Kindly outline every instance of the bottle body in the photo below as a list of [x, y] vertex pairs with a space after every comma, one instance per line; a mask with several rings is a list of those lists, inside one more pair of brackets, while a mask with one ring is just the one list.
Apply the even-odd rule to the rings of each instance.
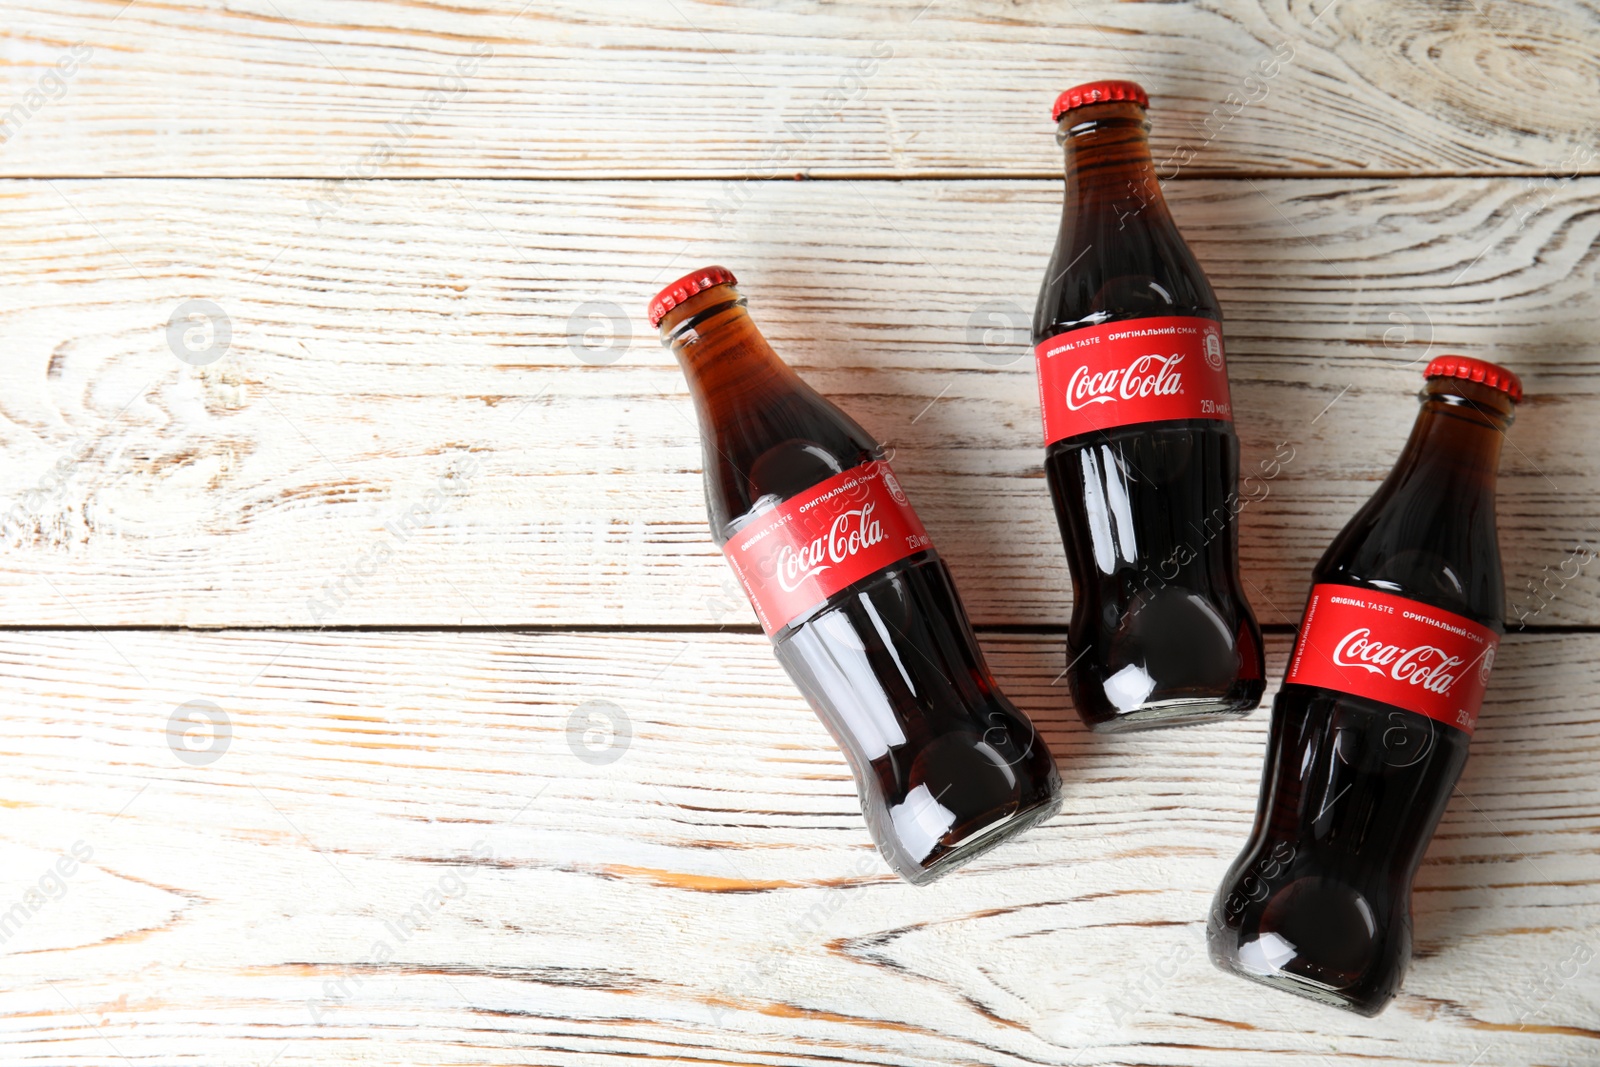
[[1398, 991], [1411, 957], [1411, 883], [1459, 778], [1503, 626], [1503, 582], [1494, 523], [1494, 470], [1512, 401], [1479, 384], [1442, 378], [1430, 380], [1416, 427], [1393, 473], [1334, 541], [1313, 572], [1313, 587], [1287, 675], [1274, 704], [1260, 799], [1250, 839], [1225, 876], [1208, 921], [1209, 953], [1223, 970], [1362, 1014], [1377, 1015]]
[[700, 414], [711, 529], [761, 618], [778, 659], [847, 756], [869, 829], [882, 856], [904, 879], [922, 885], [1048, 816], [1058, 808], [1059, 781], [1053, 760], [1031, 723], [996, 687], [948, 572], [871, 436], [782, 365], [750, 321], [729, 277], [693, 293], [660, 320], [663, 332], [683, 367]]
[[892, 566], [833, 597], [824, 608], [774, 638], [775, 655], [836, 740], [851, 766], [864, 816], [880, 853], [895, 871], [913, 884], [924, 884], [1055, 813], [1059, 806], [1059, 784], [1050, 754], [1028, 718], [995, 687], [945, 565], [931, 549]]
[[1075, 598], [1067, 645], [1069, 687], [1081, 718], [1096, 730], [1125, 730], [1195, 723], [1248, 714], [1265, 689], [1261, 634], [1238, 575], [1239, 454], [1222, 346], [1221, 315], [1214, 293], [1167, 211], [1150, 161], [1143, 107], [1132, 99], [1090, 104], [1063, 114], [1059, 136], [1067, 152], [1066, 197], [1061, 228], [1038, 302], [1033, 328], [1046, 446], [1045, 470], [1067, 554]]

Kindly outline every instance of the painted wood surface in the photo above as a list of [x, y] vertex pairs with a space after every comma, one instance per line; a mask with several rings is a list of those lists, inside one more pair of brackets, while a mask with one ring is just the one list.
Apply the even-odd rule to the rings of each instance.
[[[7, 908], [76, 847], [91, 854], [2, 945], [0, 1006], [9, 1063], [169, 1062], [646, 1063], [1169, 1064], [1468, 1063], [1506, 1065], [1594, 1063], [1599, 1003], [1600, 889], [1592, 878], [1600, 840], [1600, 678], [1595, 635], [1513, 636], [1503, 649], [1467, 769], [1416, 884], [1416, 959], [1401, 996], [1383, 1017], [1367, 1021], [1224, 977], [1204, 958], [1203, 915], [1251, 820], [1268, 717], [1111, 741], [1080, 728], [1059, 685], [1059, 637], [986, 636], [998, 679], [1039, 725], [1064, 770], [1066, 811], [1040, 829], [925, 890], [898, 883], [871, 851], [844, 762], [756, 635], [8, 632], [0, 636], [9, 699], [3, 729]], [[198, 700], [227, 717], [216, 729], [188, 710]], [[1288, 640], [1272, 639], [1268, 670], [1281, 674]]]
[[1203, 5], [1095, 0], [894, 0], [888, 3], [791, 2], [744, 5], [692, 0], [465, 0], [447, 5], [377, 0], [238, 0], [224, 4], [166, 4], [137, 0], [14, 0], [0, 39], [9, 107], [23, 106], [0, 153], [0, 175], [308, 176], [328, 179], [430, 176], [542, 177], [713, 176], [737, 180], [793, 176], [1047, 176], [1060, 173], [1048, 108], [1062, 88], [1101, 77], [1132, 77], [1144, 83], [1157, 104], [1156, 157], [1169, 172], [1519, 173], [1537, 178], [1600, 170], [1592, 99], [1600, 64], [1600, 17], [1580, 0], [1504, 0], [1442, 5], [1423, 0], [1235, 0]]
[[[320, 226], [305, 214], [306, 182], [24, 181], [1, 186], [0, 239], [15, 252], [0, 278], [0, 328], [7, 340], [0, 439], [7, 458], [0, 619], [19, 625], [746, 625], [752, 620], [706, 532], [698, 433], [681, 374], [642, 316], [654, 289], [699, 262], [733, 264], [767, 336], [808, 379], [896, 449], [895, 464], [981, 624], [1064, 625], [1071, 609], [1064, 557], [1043, 481], [1037, 402], [1026, 325], [1060, 205], [1054, 182], [783, 183], [768, 186], [721, 228], [704, 225], [712, 183], [367, 183]], [[1504, 361], [1523, 374], [1529, 394], [1504, 448], [1499, 507], [1513, 624], [1592, 624], [1600, 619], [1600, 490], [1595, 236], [1600, 230], [1600, 180], [1580, 179], [1534, 201], [1514, 179], [1179, 182], [1171, 188], [1174, 210], [1223, 299], [1238, 425], [1244, 444], [1243, 566], [1265, 622], [1297, 620], [1313, 562], [1399, 454], [1429, 356], [1452, 351]]]
[[[1286, 1065], [1586, 1065], [1600, 1061], [1600, 633], [1600, 377], [1594, 246], [1600, 231], [1599, 28], [1593, 6], [1572, 2], [952, 2], [820, 3], [305, 0], [14, 0], [0, 24], [0, 372], [0, 1064], [459, 1064]], [[1268, 719], [1112, 740], [1081, 729], [1059, 681], [1071, 592], [1043, 482], [1026, 327], [1062, 195], [1047, 106], [1063, 86], [1106, 75], [1139, 78], [1154, 96], [1153, 143], [1175, 214], [1222, 297], [1246, 473], [1242, 559], [1278, 678], [1314, 559], [1395, 459], [1427, 358], [1455, 351], [1514, 366], [1530, 392], [1503, 452], [1499, 505], [1510, 623], [1468, 767], [1416, 884], [1416, 959], [1400, 998], [1367, 1021], [1227, 979], [1205, 960], [1202, 919], [1252, 817]], [[645, 301], [669, 278], [710, 261], [734, 267], [766, 333], [791, 364], [895, 448], [895, 466], [956, 575], [1002, 685], [1038, 722], [1065, 773], [1064, 814], [927, 890], [898, 883], [872, 852], [844, 761], [775, 663], [705, 532], [698, 437], [681, 376], [642, 318]]]

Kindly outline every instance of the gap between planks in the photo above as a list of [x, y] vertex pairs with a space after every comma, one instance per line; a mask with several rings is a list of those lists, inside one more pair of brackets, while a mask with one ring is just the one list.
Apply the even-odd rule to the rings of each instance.
[[[209, 176], [182, 172], [120, 175], [68, 173], [41, 175], [0, 175], [0, 180], [22, 182], [79, 181], [122, 182], [182, 180], [232, 182], [293, 181], [342, 184], [471, 182], [481, 184], [516, 182], [557, 182], [570, 184], [628, 182], [677, 183], [735, 181], [774, 185], [796, 181], [896, 184], [933, 181], [953, 183], [1060, 180], [1062, 169], [1035, 171], [973, 170], [885, 174], [880, 171], [830, 170], [822, 175], [799, 170], [791, 174], [760, 178], [742, 170], [699, 173], [690, 171], [643, 175], [620, 172], [548, 175], [537, 172], [488, 176], [473, 172], [439, 173], [418, 176], [392, 175], [368, 178], [334, 178], [313, 173]], [[1435, 172], [1422, 172], [1399, 169], [1276, 170], [1266, 169], [1206, 169], [1190, 166], [1169, 178], [1160, 178], [1161, 183], [1228, 180], [1251, 181], [1375, 180], [1416, 181], [1471, 179], [1548, 179], [1559, 181], [1600, 177], [1600, 168], [1561, 171], [1556, 177], [1546, 168], [1523, 167], [1503, 170], [1472, 168]]]
[[[519, 624], [515, 623], [458, 625], [371, 623], [318, 626], [160, 624], [0, 624], [0, 633], [62, 632], [67, 633], [275, 633], [306, 634], [339, 633], [396, 633], [443, 634], [502, 633], [540, 635], [574, 634], [703, 635], [758, 635], [762, 632], [759, 624]], [[1071, 627], [1065, 623], [1041, 623], [1037, 624], [974, 624], [972, 628], [979, 636], [1063, 636]], [[1532, 625], [1516, 630], [1507, 630], [1503, 636], [1554, 636], [1600, 634], [1600, 625]], [[1294, 636], [1299, 629], [1296, 623], [1260, 622], [1260, 629], [1265, 635]]]

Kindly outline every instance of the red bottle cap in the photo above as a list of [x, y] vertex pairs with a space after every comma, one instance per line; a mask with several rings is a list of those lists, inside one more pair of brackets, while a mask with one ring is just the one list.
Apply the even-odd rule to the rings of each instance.
[[698, 293], [720, 284], [737, 284], [737, 280], [731, 271], [721, 266], [709, 266], [694, 271], [673, 282], [661, 290], [650, 304], [648, 314], [651, 327], [658, 327], [663, 317], [671, 310]]
[[1078, 85], [1063, 92], [1057, 97], [1052, 110], [1052, 119], [1057, 120], [1067, 111], [1091, 104], [1115, 101], [1132, 101], [1145, 108], [1149, 107], [1148, 97], [1142, 87], [1135, 82], [1124, 80], [1103, 80]]
[[1522, 385], [1517, 375], [1505, 368], [1483, 360], [1457, 355], [1446, 355], [1432, 360], [1425, 370], [1425, 378], [1448, 377], [1470, 380], [1498, 390], [1509, 396], [1513, 403], [1519, 403], [1523, 396]]

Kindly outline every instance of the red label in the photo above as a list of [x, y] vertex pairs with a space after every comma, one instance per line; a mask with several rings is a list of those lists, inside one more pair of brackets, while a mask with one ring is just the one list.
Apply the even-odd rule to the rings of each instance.
[[1129, 320], [1068, 331], [1043, 341], [1034, 348], [1046, 446], [1075, 435], [1129, 424], [1186, 419], [1233, 420], [1220, 325], [1213, 320], [1196, 317], [1168, 316]]
[[769, 636], [844, 588], [915, 553], [931, 547], [931, 541], [886, 462], [871, 461], [822, 482], [764, 512], [730, 538], [722, 548]]
[[1335, 690], [1383, 702], [1429, 717], [1472, 734], [1500, 638], [1494, 631], [1467, 618], [1402, 597], [1343, 585], [1314, 585], [1284, 682]]

